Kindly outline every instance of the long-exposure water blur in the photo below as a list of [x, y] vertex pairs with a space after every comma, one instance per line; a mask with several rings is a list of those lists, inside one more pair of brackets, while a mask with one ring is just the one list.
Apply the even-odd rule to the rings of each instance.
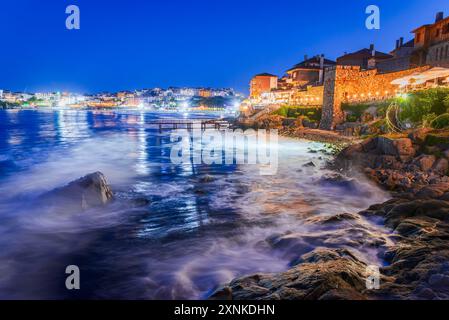
[[[54, 111], [0, 110], [0, 257], [0, 298], [47, 298], [197, 299], [206, 298], [218, 287], [236, 277], [261, 272], [277, 272], [286, 270], [295, 258], [318, 247], [351, 248], [367, 263], [381, 264], [377, 250], [368, 245], [360, 246], [355, 240], [367, 234], [385, 238], [388, 232], [377, 221], [361, 218], [350, 225], [316, 223], [323, 217], [344, 213], [354, 214], [374, 203], [388, 200], [388, 195], [361, 177], [357, 181], [357, 192], [347, 192], [345, 185], [330, 185], [321, 183], [323, 175], [332, 174], [324, 165], [332, 157], [325, 144], [279, 137], [279, 161], [277, 175], [261, 176], [258, 165], [242, 164], [238, 165], [172, 164], [170, 160], [170, 130], [160, 130], [148, 124], [156, 118], [184, 118], [180, 114], [164, 114], [139, 111], [106, 111], [64, 110]], [[105, 207], [76, 212], [61, 210], [48, 210], [36, 204], [36, 199], [41, 195], [97, 170], [104, 174], [114, 193], [114, 201]], [[65, 269], [67, 265], [78, 265], [82, 272], [83, 287], [75, 293], [67, 291], [64, 285]], [[293, 245], [276, 246], [271, 240], [277, 237], [295, 235]], [[216, 117], [212, 115], [191, 114], [191, 118]]]

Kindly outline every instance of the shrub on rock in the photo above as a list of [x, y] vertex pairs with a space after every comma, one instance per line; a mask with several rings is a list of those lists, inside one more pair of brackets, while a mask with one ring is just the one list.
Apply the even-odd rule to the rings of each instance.
[[440, 129], [449, 128], [449, 113], [446, 113], [439, 116], [432, 121], [431, 126], [435, 129]]

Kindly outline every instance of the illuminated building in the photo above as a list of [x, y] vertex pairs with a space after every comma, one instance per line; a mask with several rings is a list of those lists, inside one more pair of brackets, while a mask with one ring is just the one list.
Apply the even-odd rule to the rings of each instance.
[[286, 72], [288, 74], [284, 81], [289, 85], [295, 87], [303, 87], [309, 85], [318, 85], [322, 84], [324, 72], [325, 68], [333, 66], [337, 63], [334, 61], [324, 58], [324, 55], [318, 55], [314, 57], [309, 59], [306, 55], [303, 61], [297, 64]]
[[434, 24], [426, 24], [412, 31], [415, 35], [414, 48], [415, 48], [412, 59], [412, 66], [419, 66], [427, 64], [434, 66], [445, 67], [449, 67], [449, 17], [444, 18], [444, 12], [438, 12]]
[[207, 98], [212, 96], [211, 90], [207, 89], [200, 89], [198, 93], [199, 96], [202, 97]]
[[256, 99], [260, 97], [262, 93], [266, 92], [270, 92], [272, 90], [277, 88], [278, 82], [278, 77], [274, 75], [266, 73], [262, 73], [257, 75], [253, 77], [250, 83], [250, 96], [252, 99]]
[[363, 70], [371, 69], [375, 69], [377, 64], [382, 60], [389, 59], [393, 58], [393, 56], [376, 50], [372, 43], [369, 48], [365, 48], [358, 51], [352, 53], [346, 54], [338, 58], [337, 59], [337, 65], [354, 66], [359, 66]]

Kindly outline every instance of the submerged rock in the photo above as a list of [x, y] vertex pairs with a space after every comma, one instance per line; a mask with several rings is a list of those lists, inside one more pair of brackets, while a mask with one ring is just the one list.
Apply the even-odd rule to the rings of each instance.
[[311, 161], [303, 165], [303, 167], [316, 167], [316, 165], [312, 162]]
[[202, 183], [207, 183], [215, 181], [215, 178], [213, 176], [209, 175], [205, 175], [198, 180]]
[[318, 216], [309, 218], [306, 220], [308, 223], [317, 224], [330, 224], [343, 222], [357, 220], [359, 219], [359, 217], [353, 214], [347, 213], [339, 213], [341, 214], [337, 214], [328, 216]]
[[327, 174], [320, 178], [318, 182], [321, 186], [326, 187], [337, 187], [345, 189], [347, 191], [352, 191], [356, 192], [360, 191], [355, 180], [353, 179], [349, 179], [340, 174], [336, 173], [331, 173], [333, 174]]
[[143, 207], [148, 205], [152, 203], [152, 201], [151, 200], [144, 197], [139, 197], [132, 200], [133, 204], [138, 207]]
[[106, 180], [105, 176], [100, 172], [96, 172], [71, 182], [65, 186], [55, 189], [43, 195], [39, 198], [39, 202], [43, 205], [54, 207], [58, 207], [62, 212], [82, 211], [91, 208], [105, 205], [112, 200], [113, 196], [111, 189]]

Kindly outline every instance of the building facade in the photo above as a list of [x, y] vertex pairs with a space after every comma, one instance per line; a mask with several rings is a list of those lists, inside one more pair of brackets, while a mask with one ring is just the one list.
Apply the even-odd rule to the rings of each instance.
[[404, 43], [404, 38], [400, 38], [400, 39], [396, 41], [396, 45], [394, 50], [390, 52], [391, 58], [379, 60], [376, 64], [376, 68], [381, 72], [394, 72], [404, 70], [411, 68], [411, 59], [414, 49], [414, 39]]
[[371, 69], [375, 69], [378, 63], [384, 60], [393, 58], [393, 56], [376, 50], [372, 43], [369, 48], [365, 48], [355, 52], [346, 54], [337, 58], [337, 65], [353, 66], [357, 66], [364, 70]]
[[274, 89], [277, 89], [278, 81], [278, 77], [274, 75], [266, 73], [262, 73], [255, 76], [251, 79], [250, 86], [250, 98], [255, 99], [256, 99], [260, 98], [261, 94], [267, 92], [269, 92]]
[[202, 89], [199, 90], [198, 95], [199, 96], [204, 98], [208, 98], [212, 96], [212, 94], [211, 90], [202, 88]]
[[297, 64], [290, 69], [286, 71], [287, 75], [285, 81], [287, 85], [294, 88], [298, 88], [305, 87], [309, 85], [321, 85], [323, 81], [324, 72], [325, 68], [330, 67], [336, 65], [336, 62], [328, 59], [324, 59], [324, 55], [318, 55], [314, 57], [309, 59], [306, 55], [303, 61]]
[[412, 31], [415, 34], [414, 49], [412, 60], [412, 66], [419, 66], [427, 64], [434, 66], [445, 67], [449, 67], [449, 17], [444, 18], [444, 12], [439, 12], [436, 16], [435, 23], [424, 25]]

